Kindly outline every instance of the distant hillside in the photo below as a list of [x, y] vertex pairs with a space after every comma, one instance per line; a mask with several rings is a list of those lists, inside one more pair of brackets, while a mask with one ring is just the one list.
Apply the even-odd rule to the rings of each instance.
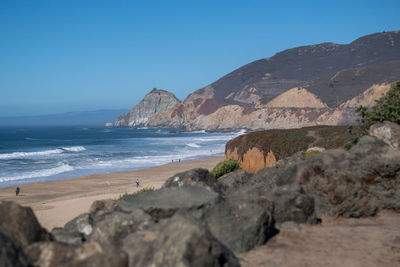
[[104, 126], [108, 122], [113, 122], [117, 116], [128, 111], [127, 109], [119, 109], [117, 110], [97, 110], [93, 111], [73, 112], [54, 114], [34, 116], [27, 116], [5, 117], [0, 117], [0, 126], [79, 126], [83, 125], [88, 126]]
[[[289, 89], [296, 87], [302, 87], [310, 85], [313, 80], [317, 80], [343, 70], [358, 68], [384, 63], [400, 59], [400, 31], [373, 34], [362, 37], [347, 45], [343, 45], [332, 43], [325, 43], [289, 49], [278, 53], [272, 57], [255, 61], [244, 66], [226, 75], [210, 85], [196, 91], [187, 97], [186, 101], [198, 98], [215, 98], [217, 103], [224, 105], [231, 104], [248, 105], [252, 106], [259, 100], [264, 104]], [[336, 95], [329, 94], [330, 87], [316, 90], [315, 86], [310, 91], [330, 106], [337, 103]], [[346, 95], [339, 94], [341, 103], [355, 96], [356, 92], [350, 92]], [[388, 77], [376, 77], [372, 72], [369, 79], [375, 82], [381, 82], [382, 78], [387, 81]], [[397, 79], [388, 79], [390, 83]], [[362, 93], [356, 88], [357, 94]], [[337, 84], [336, 90], [341, 87]], [[364, 90], [371, 85], [370, 83]]]
[[269, 58], [261, 59], [243, 66], [205, 87], [193, 92], [182, 102], [164, 111], [156, 112], [146, 119], [145, 126], [156, 127], [177, 127], [188, 131], [204, 129], [209, 130], [231, 130], [241, 128], [254, 129], [282, 129], [303, 127], [317, 125], [344, 125], [357, 123], [358, 116], [354, 109], [360, 105], [371, 106], [388, 90], [393, 82], [400, 80], [400, 31], [393, 31], [373, 34], [362, 37], [348, 44], [325, 43], [294, 48], [282, 51]]

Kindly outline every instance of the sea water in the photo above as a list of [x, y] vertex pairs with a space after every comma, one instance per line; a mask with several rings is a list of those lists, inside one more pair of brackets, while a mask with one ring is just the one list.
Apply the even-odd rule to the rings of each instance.
[[0, 187], [12, 186], [29, 183], [71, 178], [94, 174], [131, 170], [161, 165], [179, 161], [185, 161], [213, 156], [224, 155], [225, 145], [227, 141], [243, 133], [243, 131], [228, 133], [208, 133], [204, 131], [194, 132], [178, 132], [167, 129], [148, 129], [88, 127], [15, 127], [11, 128], [0, 127]]

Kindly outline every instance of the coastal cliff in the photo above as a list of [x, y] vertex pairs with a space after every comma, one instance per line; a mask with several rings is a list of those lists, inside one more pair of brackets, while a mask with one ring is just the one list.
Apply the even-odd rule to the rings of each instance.
[[242, 169], [250, 172], [255, 173], [264, 168], [274, 166], [279, 161], [294, 155], [299, 152], [303, 152], [296, 156], [301, 158], [307, 155], [307, 151], [320, 151], [340, 147], [357, 137], [362, 128], [357, 127], [349, 128], [345, 126], [316, 126], [297, 129], [272, 130], [252, 132], [235, 138], [231, 140], [226, 144], [225, 153], [225, 159], [233, 158], [239, 162]]
[[176, 98], [175, 95], [167, 91], [154, 88], [151, 92], [146, 95], [141, 102], [140, 102], [125, 115], [119, 116], [114, 123], [114, 127], [142, 127], [147, 125], [151, 117], [158, 112], [162, 112], [177, 105], [181, 101]]

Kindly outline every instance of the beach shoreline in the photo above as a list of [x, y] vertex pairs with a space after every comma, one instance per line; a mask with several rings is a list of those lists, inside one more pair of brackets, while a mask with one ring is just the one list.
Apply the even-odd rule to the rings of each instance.
[[[135, 192], [139, 189], [150, 187], [156, 189], [161, 187], [165, 180], [177, 173], [189, 170], [195, 168], [201, 168], [212, 169], [218, 162], [223, 160], [225, 156], [218, 156], [188, 161], [173, 163], [147, 168], [128, 171], [111, 173], [97, 174], [69, 179], [27, 184], [20, 186], [21, 192], [19, 196], [15, 196], [15, 186], [10, 187], [0, 188], [0, 200], [9, 201], [13, 201], [24, 206], [31, 206], [41, 225], [49, 231], [55, 227], [62, 227], [67, 222], [80, 214], [88, 211], [91, 204], [96, 200], [107, 199], [112, 198], [116, 199], [122, 194]], [[136, 179], [140, 180], [140, 186], [136, 188]]]

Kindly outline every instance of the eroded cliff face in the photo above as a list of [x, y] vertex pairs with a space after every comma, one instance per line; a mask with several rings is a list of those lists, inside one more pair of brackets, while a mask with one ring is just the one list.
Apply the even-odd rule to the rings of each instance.
[[265, 105], [258, 105], [254, 108], [246, 107], [235, 105], [216, 106], [214, 99], [202, 99], [198, 98], [192, 101], [186, 101], [179, 104], [172, 108], [154, 115], [149, 122], [149, 126], [154, 127], [175, 127], [185, 129], [189, 131], [200, 130], [228, 130], [245, 128], [250, 130], [265, 129], [285, 129], [305, 127], [319, 125], [337, 125], [356, 124], [359, 117], [355, 110], [359, 105], [369, 106], [373, 106], [376, 100], [383, 96], [390, 89], [390, 84], [383, 83], [374, 85], [366, 90], [363, 94], [344, 103], [338, 107], [329, 107], [313, 94], [302, 88], [294, 88], [284, 93]]
[[264, 168], [273, 166], [274, 163], [276, 163], [276, 158], [272, 150], [265, 154], [257, 148], [253, 147], [242, 155], [241, 156], [235, 148], [233, 151], [227, 151], [225, 155], [226, 160], [230, 158], [237, 160], [240, 164], [241, 168], [249, 172], [255, 173]]
[[180, 102], [173, 94], [164, 90], [153, 89], [152, 91], [145, 96], [141, 102], [128, 112], [128, 114], [119, 116], [115, 122], [114, 121], [114, 126], [119, 127], [136, 127], [147, 126], [150, 119], [153, 115], [159, 112], [162, 112], [179, 104]]

